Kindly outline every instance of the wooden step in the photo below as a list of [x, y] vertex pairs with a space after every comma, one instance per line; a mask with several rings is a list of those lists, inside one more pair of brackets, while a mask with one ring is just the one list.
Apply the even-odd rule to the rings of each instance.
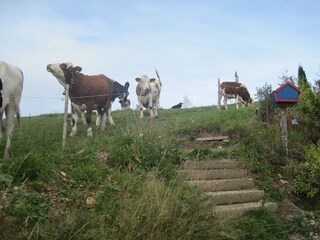
[[247, 176], [248, 176], [248, 172], [246, 170], [240, 169], [230, 169], [226, 170], [222, 169], [217, 169], [215, 170], [179, 170], [178, 172], [184, 177], [188, 180], [203, 180], [222, 179], [232, 179], [243, 178]]
[[210, 192], [205, 193], [208, 197], [208, 201], [216, 205], [225, 205], [238, 203], [255, 202], [259, 201], [263, 198], [264, 194], [265, 193], [261, 190], [236, 190], [232, 191], [228, 191]]
[[195, 170], [200, 169], [198, 170], [202, 170], [225, 169], [232, 169], [239, 168], [240, 166], [239, 162], [238, 162], [234, 160], [218, 160], [198, 161], [192, 161], [188, 160], [182, 165], [182, 169], [187, 170]]
[[249, 189], [253, 189], [255, 188], [255, 184], [252, 178], [239, 178], [235, 179], [230, 179], [210, 180], [198, 180], [188, 181], [188, 184], [199, 187], [205, 191], [209, 192], [218, 191], [242, 190]]
[[243, 203], [237, 204], [225, 205], [215, 206], [214, 209], [214, 215], [220, 218], [233, 218], [241, 216], [241, 215], [247, 211], [252, 210], [256, 210], [262, 207], [266, 208], [272, 212], [276, 212], [278, 207], [277, 203], [269, 202], [264, 203], [261, 201], [257, 202]]

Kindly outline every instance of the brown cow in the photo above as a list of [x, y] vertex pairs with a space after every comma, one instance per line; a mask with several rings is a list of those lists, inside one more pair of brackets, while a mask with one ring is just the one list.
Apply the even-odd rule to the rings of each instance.
[[252, 102], [252, 100], [246, 86], [244, 84], [236, 82], [223, 82], [220, 84], [219, 95], [219, 100], [218, 98], [219, 103], [221, 102], [221, 98], [224, 97], [224, 103], [225, 109], [228, 109], [227, 104], [227, 99], [233, 99], [233, 97], [236, 101], [236, 106], [237, 110], [239, 108], [238, 103], [242, 103], [243, 106], [247, 106], [248, 104]]
[[59, 63], [55, 64], [47, 64], [47, 71], [51, 72], [63, 86], [70, 85], [70, 90], [69, 94], [72, 105], [73, 125], [70, 135], [72, 137], [76, 136], [78, 116], [77, 111], [82, 108], [86, 108], [86, 122], [88, 126], [87, 133], [88, 138], [93, 136], [91, 124], [92, 120], [92, 112], [95, 107], [98, 110], [99, 114], [103, 119], [98, 127], [102, 131], [105, 129], [106, 117], [108, 113], [109, 107], [111, 103], [114, 85], [114, 81], [102, 74], [98, 75], [93, 75], [89, 76], [81, 73], [82, 68], [77, 66], [73, 67], [72, 63]]

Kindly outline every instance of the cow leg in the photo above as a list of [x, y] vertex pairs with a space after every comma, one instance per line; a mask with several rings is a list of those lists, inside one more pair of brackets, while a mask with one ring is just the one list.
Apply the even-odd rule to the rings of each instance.
[[99, 126], [97, 123], [97, 130], [105, 131], [103, 130], [105, 130], [106, 122], [106, 114], [104, 110], [105, 109], [100, 109], [99, 108], [97, 117], [99, 117]]
[[143, 105], [140, 99], [138, 99], [139, 105], [140, 114], [139, 118], [142, 119], [144, 117], [143, 110]]
[[235, 99], [236, 105], [236, 109], [239, 109], [239, 97], [237, 95]]
[[85, 124], [86, 124], [85, 113], [84, 111], [80, 111], [81, 115], [82, 122]]
[[227, 103], [227, 98], [228, 97], [224, 96], [224, 105], [226, 110], [228, 110]]
[[152, 96], [153, 95], [149, 94], [149, 106], [150, 114], [150, 118], [154, 118], [154, 105], [152, 101]]
[[115, 125], [114, 121], [111, 115], [112, 102], [110, 102], [108, 109], [108, 117], [110, 124], [111, 125]]
[[100, 129], [102, 121], [102, 110], [97, 109], [96, 116], [96, 129]]
[[143, 111], [143, 107], [139, 107], [140, 111], [140, 115], [139, 117], [141, 120], [144, 116]]
[[159, 97], [158, 97], [155, 102], [155, 117], [158, 117], [158, 113], [159, 101]]
[[10, 157], [11, 155], [11, 142], [14, 126], [14, 118], [17, 111], [17, 107], [12, 105], [8, 105], [6, 109], [7, 127], [7, 139], [6, 146], [3, 159], [6, 159]]
[[149, 107], [150, 113], [150, 118], [154, 118], [154, 113], [153, 106], [151, 106]]
[[68, 135], [71, 137], [75, 137], [77, 131], [78, 115], [76, 111], [75, 112], [75, 108], [76, 107], [72, 106], [72, 126], [71, 133]]
[[2, 140], [3, 135], [5, 128], [4, 130], [3, 119], [3, 112], [1, 112], [0, 115], [0, 143]]
[[93, 106], [87, 106], [86, 118], [86, 122], [88, 126], [87, 132], [87, 136], [90, 137], [94, 136], [93, 135], [93, 131], [91, 126], [92, 120], [92, 114]]

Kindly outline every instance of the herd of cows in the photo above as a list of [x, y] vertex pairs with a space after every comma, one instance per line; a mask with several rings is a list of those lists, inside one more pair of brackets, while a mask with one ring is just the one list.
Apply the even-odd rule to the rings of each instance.
[[[70, 135], [73, 138], [76, 134], [79, 115], [85, 113], [85, 119], [87, 126], [87, 136], [92, 137], [93, 133], [91, 125], [92, 123], [92, 111], [97, 110], [97, 118], [96, 125], [99, 130], [105, 130], [107, 116], [111, 125], [115, 125], [111, 112], [112, 105], [116, 98], [118, 98], [122, 109], [126, 109], [130, 107], [130, 102], [128, 98], [129, 92], [129, 83], [127, 82], [123, 85], [102, 74], [96, 75], [86, 75], [81, 73], [82, 68], [78, 66], [74, 66], [69, 62], [61, 63], [48, 64], [46, 68], [58, 81], [64, 88], [69, 84], [69, 97], [71, 102], [72, 120], [72, 129]], [[23, 72], [18, 68], [3, 61], [0, 61], [0, 133], [1, 140], [4, 130], [4, 126], [2, 120], [4, 111], [6, 115], [7, 125], [7, 140], [4, 154], [4, 158], [9, 158], [11, 155], [11, 141], [13, 132], [15, 115], [17, 115], [18, 121], [20, 116], [19, 111], [19, 107], [23, 86]], [[137, 99], [139, 104], [140, 118], [144, 118], [143, 109], [149, 109], [151, 118], [158, 117], [159, 102], [162, 84], [159, 73], [156, 69], [157, 78], [149, 78], [146, 74], [134, 79], [137, 81], [136, 90]], [[227, 110], [227, 99], [235, 98], [238, 109], [238, 102], [246, 105], [252, 101], [249, 93], [245, 85], [237, 82], [223, 82], [219, 88], [219, 102], [223, 95], [225, 107]], [[171, 108], [181, 108], [183, 103], [179, 103]]]

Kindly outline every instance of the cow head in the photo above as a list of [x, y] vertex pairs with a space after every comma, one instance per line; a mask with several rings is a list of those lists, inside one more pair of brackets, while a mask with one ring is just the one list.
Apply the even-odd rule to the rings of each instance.
[[150, 82], [153, 82], [157, 79], [152, 78], [150, 79], [147, 75], [143, 75], [139, 78], [136, 78], [137, 83], [138, 81], [137, 91], [137, 95], [142, 96], [146, 96], [151, 90], [150, 86]]
[[128, 89], [130, 84], [128, 83], [130, 82], [126, 82], [119, 96], [119, 103], [121, 104], [126, 102], [127, 100], [127, 98], [129, 94]]
[[47, 71], [52, 73], [57, 79], [62, 86], [65, 87], [67, 83], [68, 84], [72, 84], [73, 82], [74, 74], [80, 72], [81, 72], [82, 68], [78, 66], [74, 67], [73, 68], [73, 64], [69, 62], [65, 63], [47, 64]]
[[245, 88], [237, 88], [238, 91], [237, 96], [238, 94], [238, 98], [241, 102], [243, 104], [246, 106], [248, 106], [251, 102], [252, 104], [252, 98], [251, 98], [249, 93], [247, 89]]
[[125, 102], [126, 102], [127, 98], [129, 94], [128, 90], [129, 86], [129, 84], [127, 81], [124, 86], [123, 86], [117, 82], [115, 82], [114, 87], [113, 94], [114, 94], [113, 98], [115, 99], [117, 96], [119, 99], [119, 103], [122, 104]]
[[65, 69], [66, 69], [73, 66], [73, 64], [69, 62], [65, 63], [60, 63], [48, 64], [46, 68], [48, 72], [52, 73], [57, 79], [62, 86], [65, 87], [67, 83], [66, 82]]

